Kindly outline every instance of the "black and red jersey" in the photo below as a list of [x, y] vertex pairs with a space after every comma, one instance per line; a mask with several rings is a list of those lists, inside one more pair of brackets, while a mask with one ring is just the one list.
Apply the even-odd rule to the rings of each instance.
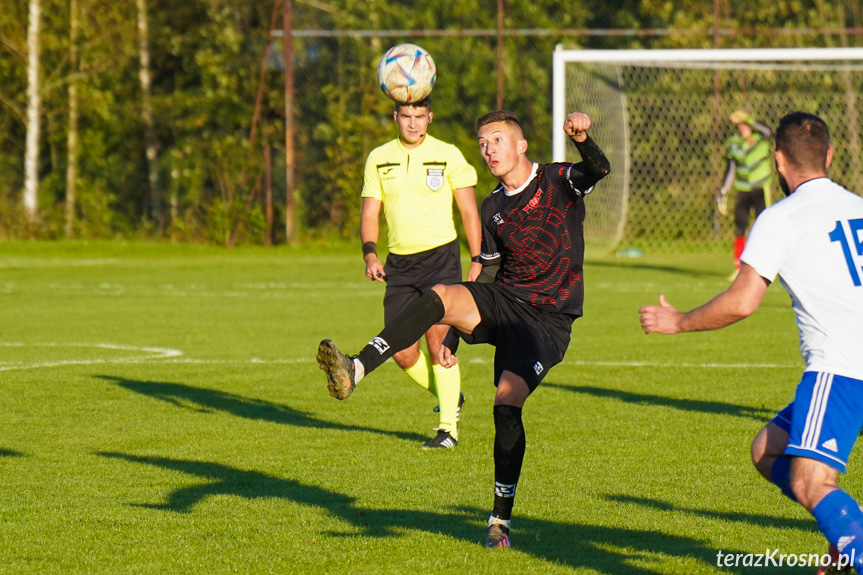
[[604, 163], [599, 166], [567, 163], [535, 164], [531, 177], [522, 189], [507, 193], [501, 185], [482, 202], [481, 219], [483, 225], [482, 260], [483, 265], [500, 265], [495, 282], [507, 287], [518, 299], [547, 310], [579, 316], [583, 313], [583, 271], [584, 249], [583, 224], [585, 216], [584, 197], [608, 171], [607, 159], [599, 151]]

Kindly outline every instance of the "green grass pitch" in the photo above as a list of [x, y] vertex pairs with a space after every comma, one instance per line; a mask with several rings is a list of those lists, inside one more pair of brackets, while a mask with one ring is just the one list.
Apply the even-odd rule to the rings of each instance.
[[[516, 501], [511, 549], [487, 551], [481, 545], [493, 497], [491, 347], [465, 345], [460, 351], [465, 403], [459, 448], [439, 453], [420, 450], [436, 423], [435, 400], [388, 362], [343, 403], [330, 398], [314, 358], [318, 341], [327, 336], [354, 352], [382, 327], [382, 286], [364, 279], [362, 261], [354, 248], [236, 249], [140, 244], [3, 243], [0, 252], [0, 573], [298, 573], [428, 574], [509, 573], [618, 575], [744, 573], [814, 573], [815, 568], [717, 568], [717, 553], [824, 553], [827, 547], [808, 514], [758, 476], [749, 461], [748, 442], [771, 415], [789, 401], [802, 370], [793, 315], [785, 291], [774, 285], [756, 315], [721, 332], [646, 337], [639, 328], [637, 309], [665, 294], [674, 305], [688, 309], [725, 289], [730, 257], [692, 256], [588, 260], [585, 317], [576, 321], [566, 361], [552, 370], [525, 408], [528, 449]], [[855, 459], [842, 485], [857, 497], [863, 493]]]

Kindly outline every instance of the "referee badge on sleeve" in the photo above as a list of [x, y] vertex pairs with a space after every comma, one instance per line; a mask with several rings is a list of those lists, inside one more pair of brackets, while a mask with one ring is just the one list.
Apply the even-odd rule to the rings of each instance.
[[433, 191], [438, 191], [442, 186], [444, 181], [443, 174], [444, 170], [439, 168], [428, 168], [427, 173], [426, 182], [428, 187]]

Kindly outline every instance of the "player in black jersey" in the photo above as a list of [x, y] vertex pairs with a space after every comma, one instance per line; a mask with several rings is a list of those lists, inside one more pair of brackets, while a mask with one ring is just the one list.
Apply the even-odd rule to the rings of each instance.
[[433, 324], [442, 323], [452, 327], [438, 355], [441, 366], [456, 365], [455, 353], [459, 337], [469, 343], [489, 343], [496, 346], [494, 363], [495, 481], [493, 510], [488, 522], [486, 547], [508, 547], [511, 511], [525, 450], [525, 436], [521, 415], [523, 403], [552, 367], [562, 360], [569, 343], [572, 322], [582, 314], [584, 242], [583, 238], [584, 198], [609, 171], [609, 163], [600, 148], [586, 133], [592, 122], [586, 114], [575, 112], [566, 117], [563, 128], [583, 158], [581, 163], [536, 164], [526, 157], [528, 145], [516, 115], [498, 110], [480, 117], [476, 126], [480, 152], [492, 175], [498, 178], [501, 185], [484, 200], [481, 208], [483, 272], [477, 282], [434, 287], [400, 315], [354, 357], [345, 356], [330, 339], [321, 342], [316, 360], [327, 375], [329, 392], [340, 400], [349, 396], [362, 378], [398, 351], [412, 344]]

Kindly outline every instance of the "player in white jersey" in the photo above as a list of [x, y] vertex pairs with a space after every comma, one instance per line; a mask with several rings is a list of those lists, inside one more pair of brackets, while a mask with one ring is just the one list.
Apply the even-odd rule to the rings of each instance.
[[777, 276], [792, 298], [806, 368], [793, 401], [762, 429], [752, 443], [752, 459], [759, 472], [814, 515], [836, 561], [818, 573], [849, 573], [852, 567], [863, 574], [863, 512], [855, 500], [837, 486], [838, 473], [844, 473], [849, 455], [863, 424], [863, 211], [863, 199], [826, 178], [833, 153], [826, 124], [817, 116], [796, 112], [783, 117], [776, 132], [776, 164], [785, 198], [762, 213], [756, 220], [741, 259], [743, 263], [740, 274], [729, 289], [703, 305], [688, 312], [679, 312], [660, 295], [660, 306], [646, 306], [639, 309], [644, 333], [673, 333], [719, 329], [747, 317], [757, 309], [766, 290]]

